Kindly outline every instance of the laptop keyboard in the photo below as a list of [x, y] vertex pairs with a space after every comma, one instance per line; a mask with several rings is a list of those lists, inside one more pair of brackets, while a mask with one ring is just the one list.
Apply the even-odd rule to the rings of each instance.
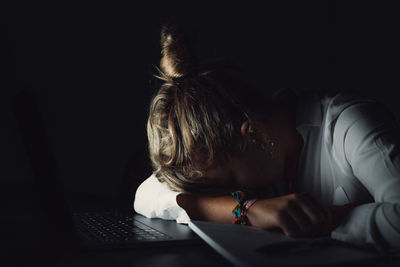
[[101, 243], [122, 243], [136, 241], [156, 241], [169, 239], [172, 238], [138, 221], [134, 220], [132, 215], [130, 216], [114, 212], [88, 212], [84, 213], [75, 214], [75, 222], [80, 233], [90, 237]]

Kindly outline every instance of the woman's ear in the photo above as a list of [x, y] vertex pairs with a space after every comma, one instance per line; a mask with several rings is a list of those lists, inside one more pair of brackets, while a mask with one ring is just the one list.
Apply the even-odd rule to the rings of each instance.
[[241, 133], [244, 137], [247, 133], [248, 135], [249, 129], [249, 122], [247, 119], [246, 121], [242, 123], [241, 128]]

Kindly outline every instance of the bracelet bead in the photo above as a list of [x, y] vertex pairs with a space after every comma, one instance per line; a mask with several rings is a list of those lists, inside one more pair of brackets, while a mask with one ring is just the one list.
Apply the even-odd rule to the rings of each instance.
[[258, 199], [245, 200], [245, 196], [243, 192], [239, 190], [237, 191], [232, 192], [232, 196], [236, 197], [237, 202], [238, 202], [234, 208], [233, 207], [232, 213], [234, 214], [235, 218], [232, 222], [234, 224], [250, 224], [248, 220], [247, 215], [248, 210], [257, 200]]

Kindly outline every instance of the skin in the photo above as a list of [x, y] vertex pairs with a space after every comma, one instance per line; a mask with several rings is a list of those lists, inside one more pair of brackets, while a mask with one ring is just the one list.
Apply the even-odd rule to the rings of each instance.
[[[233, 182], [235, 187], [243, 190], [258, 191], [263, 191], [271, 184], [280, 180], [284, 179], [289, 182], [294, 180], [297, 172], [297, 164], [300, 154], [303, 141], [296, 129], [295, 123], [296, 119], [295, 112], [295, 104], [294, 100], [288, 100], [285, 102], [277, 102], [273, 108], [268, 120], [266, 119], [261, 122], [254, 122], [244, 121], [241, 127], [241, 133], [248, 142], [246, 150], [241, 154], [231, 157], [225, 165], [209, 171], [205, 174], [213, 180], [218, 180], [226, 184], [225, 179], [229, 179]], [[274, 148], [270, 147], [268, 140], [274, 141]], [[260, 148], [263, 141], [265, 144], [265, 149]], [[269, 155], [272, 149], [274, 155]]]
[[[273, 107], [270, 119], [255, 123], [247, 121], [243, 122], [240, 133], [249, 140], [246, 150], [242, 153], [232, 157], [222, 165], [207, 171], [206, 176], [215, 182], [216, 187], [236, 189], [258, 193], [264, 191], [269, 185], [283, 178], [290, 187], [288, 189], [291, 194], [279, 197], [266, 199], [259, 199], [248, 211], [247, 217], [251, 225], [264, 229], [281, 231], [288, 236], [311, 236], [326, 235], [340, 223], [350, 210], [347, 206], [341, 206], [323, 207], [308, 194], [296, 192], [297, 166], [303, 141], [296, 129], [295, 124], [296, 119], [295, 110], [296, 104], [294, 99], [286, 99], [285, 102], [277, 102]], [[177, 196], [177, 204], [185, 209], [191, 219], [204, 220], [230, 223], [233, 218], [231, 211], [236, 204], [235, 199], [230, 195], [210, 196], [191, 194], [181, 194]], [[275, 148], [272, 156], [268, 153], [271, 148], [261, 149], [260, 142], [266, 139], [274, 140]], [[335, 217], [335, 222], [331, 219]]]

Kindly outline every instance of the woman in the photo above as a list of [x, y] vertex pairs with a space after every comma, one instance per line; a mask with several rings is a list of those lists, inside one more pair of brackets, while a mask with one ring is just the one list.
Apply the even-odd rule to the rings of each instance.
[[[279, 230], [289, 236], [304, 236], [329, 235], [333, 238], [357, 244], [372, 244], [381, 249], [388, 250], [400, 248], [400, 179], [399, 130], [394, 118], [384, 107], [373, 101], [360, 99], [350, 95], [319, 96], [315, 94], [306, 94], [291, 90], [282, 91], [266, 100], [240, 78], [240, 72], [223, 64], [200, 67], [195, 56], [194, 38], [176, 25], [169, 24], [163, 27], [161, 34], [162, 55], [159, 78], [165, 81], [151, 102], [147, 128], [150, 155], [154, 172], [137, 190], [134, 207], [137, 212], [149, 217], [157, 217], [186, 223], [191, 219], [196, 219], [230, 223], [236, 214], [236, 221], [271, 230]], [[230, 192], [240, 189], [250, 201], [238, 203], [239, 196], [233, 197]], [[231, 211], [235, 206], [239, 206], [243, 212]]]

